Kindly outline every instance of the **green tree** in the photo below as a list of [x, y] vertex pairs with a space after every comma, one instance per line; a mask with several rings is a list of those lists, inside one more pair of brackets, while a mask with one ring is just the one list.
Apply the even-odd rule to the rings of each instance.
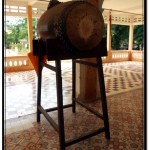
[[[26, 39], [28, 42], [28, 31], [27, 18], [21, 18], [14, 24], [13, 25], [10, 21], [6, 21], [6, 27], [11, 28], [11, 33], [8, 34], [5, 30], [5, 42], [6, 48], [10, 48], [12, 44], [17, 44], [19, 45], [21, 39]], [[33, 18], [33, 23], [32, 21], [33, 27], [32, 25], [33, 29], [33, 37], [34, 39], [38, 37], [36, 37], [37, 34], [36, 33], [37, 19]]]
[[20, 33], [19, 32], [19, 37], [17, 38], [21, 39], [25, 39], [28, 40], [28, 33], [27, 20], [28, 19], [24, 18], [19, 25]]
[[143, 29], [144, 31], [143, 25], [137, 25], [135, 26], [134, 27], [134, 37], [133, 41], [134, 39], [134, 44], [138, 44], [136, 45], [141, 46], [139, 45], [143, 46], [144, 42], [144, 34]]
[[37, 25], [38, 19], [37, 18], [33, 18], [32, 23], [33, 37], [33, 39], [37, 39], [38, 38], [37, 29]]
[[112, 25], [112, 49], [119, 50], [120, 49], [122, 45], [128, 45], [129, 37], [129, 26], [119, 25]]
[[104, 32], [103, 37], [106, 38], [107, 38], [107, 24], [104, 24]]
[[13, 40], [13, 35], [12, 34], [8, 34], [5, 30], [4, 33], [4, 37], [5, 43], [5, 47], [9, 49], [10, 47], [11, 49], [11, 45]]

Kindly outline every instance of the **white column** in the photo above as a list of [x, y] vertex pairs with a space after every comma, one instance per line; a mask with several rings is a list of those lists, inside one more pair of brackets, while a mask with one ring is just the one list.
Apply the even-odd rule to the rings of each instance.
[[112, 29], [111, 25], [112, 27], [111, 20], [111, 10], [109, 13], [109, 19], [107, 25], [107, 50], [110, 51], [111, 49], [111, 27]]
[[131, 24], [130, 26], [129, 33], [129, 43], [128, 50], [130, 50], [131, 51], [133, 47], [133, 35], [134, 29], [134, 25]]

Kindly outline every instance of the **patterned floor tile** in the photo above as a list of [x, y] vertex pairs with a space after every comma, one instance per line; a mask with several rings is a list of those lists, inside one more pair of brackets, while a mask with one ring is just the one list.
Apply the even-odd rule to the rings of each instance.
[[[6, 93], [5, 100], [6, 104], [6, 115], [5, 113], [6, 120], [12, 118], [14, 118], [34, 113], [36, 112], [37, 88], [37, 76], [34, 70], [32, 71], [26, 71], [20, 72], [6, 73], [5, 77]], [[103, 65], [105, 84], [106, 90], [106, 94], [107, 96], [120, 93], [129, 91], [134, 90], [139, 88], [143, 88], [143, 63], [141, 62], [127, 61], [126, 62], [108, 63], [104, 63]], [[56, 105], [56, 86], [55, 73], [45, 68], [43, 69], [42, 88], [42, 105], [44, 108], [55, 107]], [[72, 71], [72, 65], [70, 60], [67, 60], [62, 62], [62, 68], [63, 86], [64, 104], [65, 104], [69, 103], [71, 99], [72, 89], [71, 81]], [[52, 62], [50, 63], [53, 65], [56, 63]]]
[[[131, 91], [122, 93], [107, 97], [108, 109], [110, 128], [111, 139], [108, 141], [103, 133], [80, 142], [76, 144], [70, 146], [65, 149], [68, 150], [118, 150], [116, 149], [123, 150], [144, 150], [143, 139], [143, 131], [144, 125], [143, 114], [144, 110], [143, 105], [144, 101], [143, 100], [143, 94], [142, 89], [138, 89]], [[13, 149], [20, 150], [25, 149], [29, 150], [30, 149], [35, 149], [58, 150], [60, 149], [59, 144], [59, 140], [58, 135], [48, 122], [43, 120], [43, 115], [42, 118], [41, 123], [32, 122], [33, 126], [29, 128], [22, 131], [12, 133], [5, 136], [5, 146], [6, 150], [9, 149]], [[64, 112], [65, 120], [64, 118], [65, 126], [65, 132], [66, 140], [72, 139], [72, 138], [77, 136], [82, 135], [92, 130], [103, 126], [103, 122], [94, 115], [90, 113], [83, 108], [77, 104], [77, 110], [75, 114], [72, 112], [71, 108], [65, 109]], [[99, 100], [88, 104], [91, 107], [100, 112], [101, 112], [101, 103]], [[51, 114], [54, 119], [57, 123], [57, 112], [52, 112], [48, 114]], [[27, 116], [28, 120], [32, 116]]]

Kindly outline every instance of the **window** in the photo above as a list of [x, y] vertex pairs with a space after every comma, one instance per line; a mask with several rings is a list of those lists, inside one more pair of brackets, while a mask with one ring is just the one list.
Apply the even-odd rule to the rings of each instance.
[[143, 35], [144, 37], [143, 30], [143, 25], [136, 25], [134, 26], [133, 41], [133, 48], [131, 49], [136, 50], [143, 50], [144, 48], [144, 39]]
[[[5, 44], [6, 56], [12, 56], [25, 55], [29, 52], [28, 37], [28, 31], [27, 18], [15, 17], [6, 17], [5, 26]], [[37, 38], [37, 28], [36, 30], [37, 23], [37, 19], [33, 18], [33, 23], [32, 21], [33, 27], [33, 37], [34, 39]]]
[[107, 24], [104, 24], [104, 31], [103, 38], [106, 38], [107, 40]]
[[117, 25], [113, 24], [112, 27], [112, 50], [128, 50], [129, 34], [129, 26], [123, 25]]

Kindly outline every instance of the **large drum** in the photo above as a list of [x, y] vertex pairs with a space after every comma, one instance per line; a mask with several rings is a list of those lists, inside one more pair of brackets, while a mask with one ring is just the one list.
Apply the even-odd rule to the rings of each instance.
[[58, 3], [57, 2], [55, 6], [49, 8], [40, 18], [37, 26], [38, 32], [41, 38], [45, 41], [48, 39], [60, 39], [65, 46], [69, 49], [73, 50], [78, 49], [76, 50], [84, 51], [91, 50], [97, 47], [100, 43], [103, 36], [104, 28], [104, 21], [101, 12], [98, 10], [99, 9], [90, 3], [85, 1], [70, 1], [68, 2], [62, 3]]

